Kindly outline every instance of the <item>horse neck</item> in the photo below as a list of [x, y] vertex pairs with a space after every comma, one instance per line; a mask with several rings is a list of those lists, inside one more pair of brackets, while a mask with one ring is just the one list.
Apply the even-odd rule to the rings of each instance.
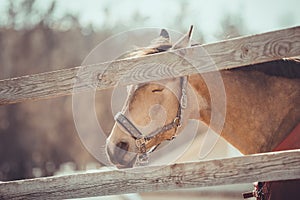
[[[226, 93], [226, 110], [225, 123], [222, 131], [217, 133], [238, 149], [242, 154], [248, 154], [272, 151], [291, 131], [299, 122], [300, 116], [299, 108], [300, 96], [299, 88], [300, 84], [300, 79], [289, 79], [269, 76], [260, 72], [252, 71], [245, 72], [237, 70], [235, 71], [227, 70], [229, 71], [221, 71]], [[189, 78], [189, 83], [196, 92], [199, 102], [203, 102], [203, 98], [208, 103], [204, 106], [200, 106], [198, 110], [200, 116], [199, 120], [202, 121], [215, 131], [215, 125], [210, 123], [211, 115], [211, 111], [210, 96], [208, 90], [204, 81], [200, 75], [191, 75]], [[213, 88], [217, 90], [218, 88]]]

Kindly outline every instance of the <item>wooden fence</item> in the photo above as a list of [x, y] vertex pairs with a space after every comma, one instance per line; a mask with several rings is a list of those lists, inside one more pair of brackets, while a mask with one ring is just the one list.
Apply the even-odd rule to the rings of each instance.
[[[147, 63], [164, 63], [180, 73], [176, 76], [182, 76], [195, 73], [234, 68], [254, 64], [280, 59], [280, 58], [300, 56], [300, 27], [294, 27], [288, 29], [232, 39], [215, 43], [178, 50], [177, 52], [184, 51], [185, 57], [191, 58], [196, 53], [201, 52], [203, 48], [217, 67], [211, 66], [212, 63], [207, 61], [206, 55], [201, 55], [205, 58], [197, 57], [197, 66], [192, 66], [186, 62], [182, 62], [182, 58], [173, 53], [166, 52], [138, 58], [134, 58], [114, 61], [110, 63], [103, 63], [86, 66], [81, 66], [73, 68], [19, 77], [0, 81], [0, 105], [25, 101], [30, 100], [36, 100], [65, 95], [71, 95], [74, 87], [74, 82], [81, 82], [75, 86], [79, 89], [89, 88], [84, 86], [91, 84], [91, 81], [97, 80], [97, 89], [104, 89], [116, 86], [122, 77], [123, 84], [136, 84], [142, 81], [147, 82], [155, 80], [170, 78], [171, 76], [168, 72], [164, 73], [163, 70], [159, 73], [147, 70]], [[132, 76], [126, 76], [126, 73], [139, 64], [139, 72]], [[107, 64], [109, 64], [109, 70], [105, 71]], [[80, 78], [77, 74], [80, 69]]]
[[[252, 155], [234, 158], [199, 162], [194, 162], [153, 167], [142, 168], [143, 173], [136, 173], [131, 170], [121, 170], [92, 173], [87, 173], [65, 176], [41, 178], [0, 183], [0, 199], [56, 199], [95, 196], [176, 189], [239, 183], [247, 183], [259, 180], [283, 180], [300, 178], [300, 150], [289, 151]], [[97, 80], [97, 89], [103, 89], [116, 86], [121, 76], [124, 80], [123, 84], [133, 84], [138, 83], [142, 80], [146, 82], [170, 77], [170, 73], [153, 74], [145, 69], [133, 76], [125, 76], [132, 67], [147, 63], [158, 63], [162, 62], [175, 68], [179, 73], [175, 76], [180, 76], [203, 72], [240, 67], [251, 64], [255, 64], [287, 57], [295, 57], [300, 56], [300, 26], [251, 36], [237, 38], [220, 42], [178, 50], [184, 52], [185, 56], [192, 56], [199, 48], [204, 48], [214, 62], [217, 68], [200, 61], [205, 59], [197, 58], [198, 64], [197, 70], [186, 63], [179, 57], [167, 52], [138, 58], [119, 60], [111, 62], [109, 70], [103, 70], [109, 63], [102, 63], [89, 66], [81, 66], [73, 68], [3, 80], [0, 81], [0, 105], [22, 102], [30, 100], [37, 100], [72, 94], [74, 82], [79, 81], [79, 89], [90, 84], [90, 80]], [[93, 79], [82, 79], [77, 74], [80, 69], [83, 73], [83, 77], [90, 77]]]
[[184, 163], [153, 167], [143, 167], [142, 169], [124, 170], [116, 170], [103, 172], [87, 173], [54, 177], [38, 178], [34, 179], [8, 182], [0, 184], [0, 199], [58, 199], [75, 198], [97, 196], [156, 191], [199, 187], [243, 183], [250, 183], [258, 180], [262, 181], [267, 180], [283, 180], [300, 178], [300, 150], [292, 150], [283, 152], [276, 152], [239, 157], [216, 160]]

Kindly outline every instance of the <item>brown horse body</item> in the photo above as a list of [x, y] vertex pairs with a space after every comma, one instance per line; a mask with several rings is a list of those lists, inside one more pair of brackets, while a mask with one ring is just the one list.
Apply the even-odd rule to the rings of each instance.
[[[224, 128], [219, 134], [244, 154], [251, 154], [272, 151], [282, 140], [286, 138], [293, 129], [300, 121], [300, 79], [296, 78], [293, 79], [282, 76], [272, 76], [260, 71], [252, 70], [229, 70], [220, 72], [224, 83], [226, 95], [226, 112]], [[189, 83], [201, 98], [205, 98], [206, 102], [210, 102], [210, 97], [204, 82], [200, 75], [193, 75], [189, 77]], [[200, 115], [200, 120], [204, 122], [214, 130], [214, 126], [210, 122], [210, 104], [205, 108], [199, 109]], [[294, 65], [300, 67], [300, 63], [296, 61], [286, 61], [282, 60], [272, 67], [277, 68], [281, 68], [288, 64], [294, 63]], [[263, 63], [260, 68], [264, 68]]]
[[[192, 75], [188, 77], [188, 83], [194, 91], [197, 97], [199, 108], [194, 108], [188, 107], [185, 112], [183, 127], [188, 119], [196, 119], [204, 122], [219, 134], [244, 154], [249, 154], [266, 152], [274, 150], [290, 133], [297, 125], [300, 121], [300, 64], [297, 60], [287, 59], [245, 67], [238, 69]], [[175, 95], [167, 89], [155, 83], [147, 83], [139, 87], [130, 94], [124, 109], [126, 114], [130, 113], [129, 117], [134, 124], [144, 126], [150, 123], [152, 117], [149, 111], [153, 105], [158, 104], [162, 105], [167, 111], [166, 119], [166, 123], [171, 123], [178, 112], [178, 101]], [[116, 124], [115, 124], [111, 133], [107, 141], [107, 152], [112, 163], [119, 167], [132, 167], [135, 163], [138, 151], [135, 139]], [[206, 82], [209, 78], [214, 79], [215, 73], [220, 73], [224, 83], [226, 98], [226, 111], [222, 117], [225, 121], [222, 131], [220, 131], [211, 120], [212, 111], [211, 96]], [[146, 150], [150, 149], [164, 140], [175, 134], [177, 128], [166, 131], [166, 137], [161, 137], [161, 141], [153, 141], [146, 144]], [[160, 52], [160, 45], [165, 47], [169, 45], [162, 43], [149, 52], [149, 47], [142, 55]], [[190, 39], [190, 31], [181, 41], [172, 46], [185, 47], [186, 39]], [[164, 83], [172, 87], [178, 87], [178, 81], [174, 79]], [[164, 42], [168, 41], [169, 37], [166, 31], [162, 31], [161, 36]], [[218, 90], [222, 90], [218, 86], [211, 85], [214, 92], [218, 94]], [[217, 111], [223, 104], [216, 103]], [[292, 184], [299, 188], [299, 181]], [[205, 81], [201, 78], [205, 75]]]

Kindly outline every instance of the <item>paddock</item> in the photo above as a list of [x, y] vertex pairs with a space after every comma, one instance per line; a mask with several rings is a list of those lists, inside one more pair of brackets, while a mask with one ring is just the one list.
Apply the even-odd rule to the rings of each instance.
[[[293, 150], [251, 155], [233, 158], [174, 164], [163, 166], [144, 167], [128, 170], [115, 170], [102, 172], [86, 173], [64, 176], [39, 178], [25, 180], [4, 182], [0, 182], [0, 199], [56, 199], [75, 198], [156, 191], [164, 191], [178, 189], [256, 182], [257, 180], [266, 181], [300, 179], [300, 150]], [[162, 72], [158, 74], [154, 71], [141, 69], [133, 76], [125, 76], [132, 66], [137, 66], [143, 63], [162, 63], [172, 66], [179, 72], [176, 76], [183, 76], [201, 72], [230, 69], [291, 57], [296, 57], [300, 55], [300, 26], [285, 29], [208, 44], [177, 50], [180, 55], [180, 50], [190, 57], [200, 48], [204, 48], [211, 57], [218, 69], [203, 62], [205, 58], [196, 58], [198, 71], [188, 63], [181, 62], [181, 58], [173, 54], [167, 53], [154, 54], [149, 56], [112, 61], [108, 71], [103, 70], [107, 63], [101, 63], [89, 66], [81, 66], [73, 68], [13, 78], [0, 81], [0, 105], [39, 100], [72, 94], [74, 83], [78, 79], [77, 73], [80, 69], [86, 72], [85, 79], [80, 79], [79, 92], [83, 92], [92, 81], [97, 80], [97, 89], [102, 90], [116, 86], [121, 76], [124, 80], [123, 85], [127, 85], [156, 80], [171, 78], [171, 74]], [[146, 173], [136, 173], [131, 170], [142, 170]]]

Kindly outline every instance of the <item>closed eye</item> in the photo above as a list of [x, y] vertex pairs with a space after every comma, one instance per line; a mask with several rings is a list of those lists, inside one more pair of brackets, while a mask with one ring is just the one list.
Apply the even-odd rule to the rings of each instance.
[[152, 92], [154, 93], [158, 92], [162, 92], [164, 90], [162, 89], [153, 89]]

